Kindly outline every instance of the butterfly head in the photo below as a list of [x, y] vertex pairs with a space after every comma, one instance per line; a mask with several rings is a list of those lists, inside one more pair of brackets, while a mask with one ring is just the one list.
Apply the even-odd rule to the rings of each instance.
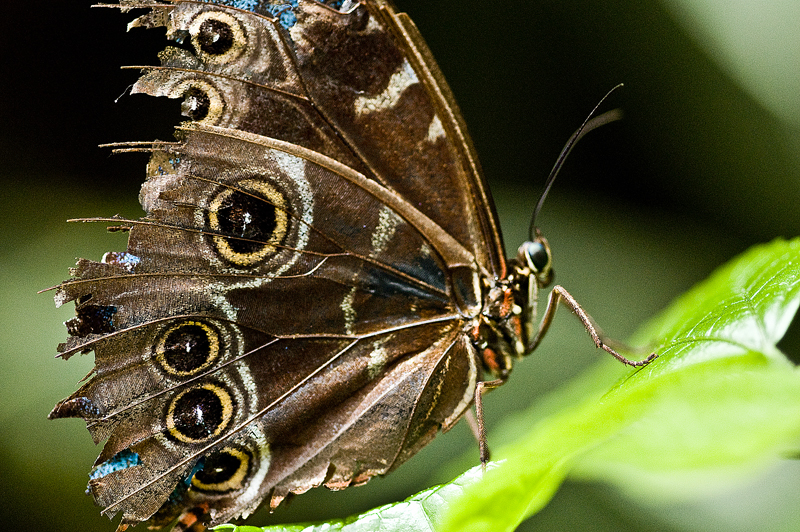
[[520, 274], [528, 276], [530, 280], [534, 280], [538, 288], [544, 288], [552, 283], [554, 276], [554, 272], [552, 266], [552, 254], [547, 240], [537, 228], [534, 237], [531, 241], [524, 242], [519, 248], [516, 262]]

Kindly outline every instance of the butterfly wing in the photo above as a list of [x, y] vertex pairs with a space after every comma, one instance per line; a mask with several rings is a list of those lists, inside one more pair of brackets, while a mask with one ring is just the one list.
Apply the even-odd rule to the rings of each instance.
[[[504, 252], [492, 201], [458, 107], [435, 61], [412, 21], [383, 0], [356, 4], [343, 13], [317, 2], [300, 1], [294, 10], [259, 1], [254, 11], [282, 13], [278, 19], [266, 19], [251, 12], [183, 1], [135, 20], [133, 26], [167, 25], [167, 36], [191, 41], [195, 53], [172, 47], [161, 53], [162, 67], [148, 70], [133, 91], [184, 99], [185, 113], [205, 123], [249, 131], [313, 149], [355, 169], [401, 195], [462, 244], [490, 274], [502, 276], [505, 270]], [[201, 43], [222, 41], [231, 44], [214, 48]]]
[[195, 122], [182, 128], [178, 142], [135, 146], [152, 154], [141, 196], [148, 217], [138, 221], [119, 220], [131, 230], [127, 253], [108, 254], [102, 263], [80, 260], [72, 279], [58, 287], [56, 302], [75, 301], [77, 316], [67, 324], [71, 337], [59, 349], [63, 357], [94, 349], [96, 365], [92, 379], [56, 407], [50, 417], [83, 417], [96, 441], [106, 441], [89, 483], [93, 496], [108, 513], [124, 512], [123, 522], [163, 526], [186, 512], [202, 513], [214, 523], [250, 514], [266, 497], [274, 507], [286, 496], [323, 484], [340, 489], [396, 468], [441, 430], [449, 428], [469, 406], [480, 371], [474, 348], [464, 332], [468, 322], [454, 294], [454, 271], [499, 272], [504, 269], [493, 213], [456, 108], [413, 25], [379, 1], [352, 7], [346, 14], [313, 2], [300, 2], [289, 25], [285, 16], [194, 2], [175, 2], [137, 19], [135, 25], [167, 25], [169, 35], [191, 38], [195, 52], [174, 48], [162, 53], [162, 67], [148, 70], [135, 88], [155, 95], [180, 96]]

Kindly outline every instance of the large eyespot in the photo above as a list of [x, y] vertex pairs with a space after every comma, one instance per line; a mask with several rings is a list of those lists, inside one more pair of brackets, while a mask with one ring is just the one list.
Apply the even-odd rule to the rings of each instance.
[[205, 383], [188, 389], [178, 394], [169, 405], [166, 418], [168, 435], [177, 440], [186, 443], [197, 443], [218, 436], [226, 429], [232, 419], [234, 407], [233, 400], [227, 389], [221, 385], [213, 383]]
[[205, 457], [203, 468], [196, 472], [191, 482], [192, 488], [205, 492], [215, 492], [219, 493], [231, 491], [241, 488], [250, 471], [251, 461], [251, 455], [248, 451], [232, 447], [224, 447], [224, 448]]
[[197, 374], [209, 368], [220, 356], [220, 334], [218, 330], [206, 323], [198, 321], [183, 321], [164, 330], [156, 341], [155, 350], [155, 357], [162, 369], [172, 376], [179, 377], [185, 377]]
[[246, 36], [243, 28], [236, 18], [227, 13], [219, 11], [207, 11], [198, 15], [192, 22], [189, 28], [192, 44], [198, 57], [206, 61], [217, 63], [229, 63], [238, 57], [246, 48]]
[[211, 237], [214, 245], [222, 258], [238, 266], [246, 267], [254, 265], [276, 251], [276, 246], [281, 244], [287, 233], [288, 227], [288, 217], [285, 196], [265, 181], [246, 180], [238, 183], [237, 188], [225, 189], [215, 197], [209, 205], [208, 218], [209, 229], [216, 234]]
[[204, 80], [193, 78], [180, 82], [171, 92], [174, 98], [182, 97], [181, 114], [195, 121], [201, 121], [211, 124], [217, 124], [225, 108], [225, 102], [220, 91], [212, 84]]

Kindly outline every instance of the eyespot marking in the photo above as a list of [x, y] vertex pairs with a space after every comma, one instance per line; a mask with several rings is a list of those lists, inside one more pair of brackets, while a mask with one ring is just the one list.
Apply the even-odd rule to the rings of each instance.
[[285, 196], [271, 185], [263, 181], [247, 180], [239, 183], [237, 189], [229, 188], [224, 190], [215, 197], [209, 206], [208, 219], [208, 226], [214, 234], [211, 239], [222, 259], [241, 267], [247, 267], [255, 265], [277, 250], [276, 246], [282, 243], [288, 231], [288, 218]]
[[242, 487], [250, 471], [252, 457], [248, 451], [228, 446], [207, 456], [203, 467], [195, 473], [191, 483], [192, 488], [206, 492], [228, 492]]
[[188, 389], [180, 393], [170, 402], [166, 418], [166, 423], [169, 436], [183, 443], [194, 443], [208, 440], [220, 435], [228, 426], [233, 416], [234, 404], [230, 393], [222, 385], [214, 383], [205, 383]]
[[161, 368], [171, 376], [184, 377], [195, 375], [211, 367], [220, 356], [220, 332], [207, 323], [195, 320], [179, 322], [162, 332], [156, 342], [155, 357]]
[[198, 57], [205, 61], [215, 63], [230, 63], [239, 57], [246, 49], [247, 39], [244, 28], [236, 18], [230, 14], [220, 11], [206, 11], [199, 14], [192, 22], [189, 28], [189, 32], [191, 36], [191, 42]]

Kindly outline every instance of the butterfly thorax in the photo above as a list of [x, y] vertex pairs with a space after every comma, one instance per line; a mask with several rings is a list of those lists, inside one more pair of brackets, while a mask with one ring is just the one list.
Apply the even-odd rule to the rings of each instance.
[[503, 380], [507, 379], [512, 367], [513, 359], [522, 357], [531, 351], [531, 344], [536, 328], [538, 290], [549, 285], [553, 278], [550, 249], [546, 239], [537, 233], [535, 240], [525, 242], [519, 247], [517, 256], [508, 261], [508, 274], [505, 278], [488, 281], [483, 311], [473, 332], [473, 340], [480, 355], [485, 370], [497, 378]]

